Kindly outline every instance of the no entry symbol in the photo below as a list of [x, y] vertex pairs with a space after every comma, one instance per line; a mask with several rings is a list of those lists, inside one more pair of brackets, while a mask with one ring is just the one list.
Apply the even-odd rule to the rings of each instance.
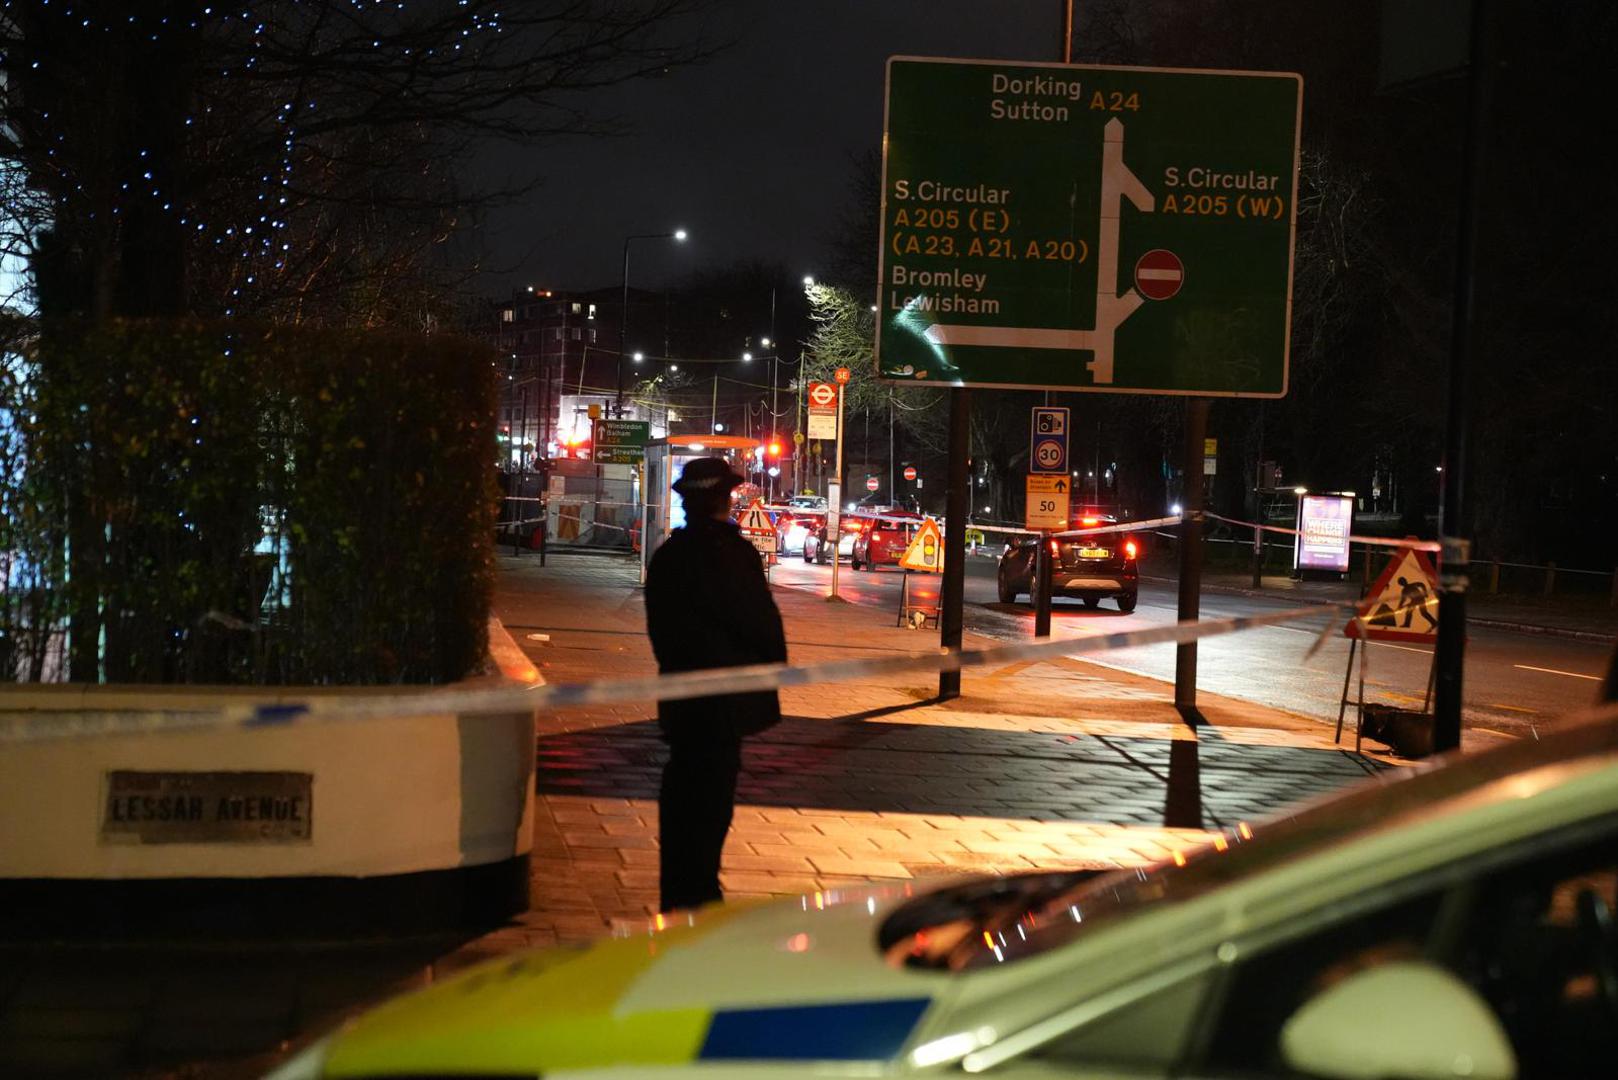
[[1136, 286], [1141, 295], [1150, 300], [1166, 300], [1179, 293], [1184, 281], [1184, 267], [1179, 257], [1172, 252], [1162, 249], [1153, 249], [1140, 257], [1135, 268], [1135, 278]]

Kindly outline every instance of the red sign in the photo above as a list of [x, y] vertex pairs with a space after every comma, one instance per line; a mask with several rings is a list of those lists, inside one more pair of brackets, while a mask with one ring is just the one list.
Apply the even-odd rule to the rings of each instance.
[[905, 481], [914, 481], [917, 476], [917, 470], [912, 466], [907, 466], [904, 470], [903, 474]]
[[1137, 262], [1135, 269], [1136, 286], [1142, 296], [1152, 300], [1166, 300], [1177, 294], [1184, 282], [1184, 267], [1178, 256], [1164, 249], [1154, 249], [1143, 254]]
[[838, 390], [830, 383], [819, 382], [810, 383], [809, 392], [809, 400], [812, 405], [819, 407], [831, 407], [836, 405]]
[[839, 367], [834, 374], [834, 378], [839, 385], [845, 385], [850, 381], [851, 375], [851, 370], [845, 367]]
[[876, 477], [872, 476], [866, 479], [865, 484], [868, 491], [874, 492], [879, 489], [879, 481]]

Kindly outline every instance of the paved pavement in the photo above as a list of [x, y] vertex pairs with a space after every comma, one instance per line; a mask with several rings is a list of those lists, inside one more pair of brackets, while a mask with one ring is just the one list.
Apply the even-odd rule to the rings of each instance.
[[[1068, 658], [969, 671], [957, 701], [932, 702], [937, 676], [920, 675], [784, 690], [785, 722], [748, 744], [736, 823], [725, 853], [723, 883], [732, 898], [776, 896], [847, 884], [973, 871], [1126, 866], [1158, 859], [1219, 829], [1398, 765], [1382, 754], [1354, 754], [1332, 745], [1329, 726], [1284, 711], [1204, 694], [1200, 730], [1183, 724], [1162, 681]], [[619, 920], [643, 919], [656, 905], [656, 788], [663, 753], [649, 703], [575, 710], [539, 717], [538, 793], [531, 909], [501, 928], [475, 938], [244, 946], [161, 943], [138, 946], [0, 945], [0, 1075], [253, 1076], [352, 1012], [400, 988], [425, 985], [468, 963], [527, 946], [590, 940]], [[653, 672], [634, 566], [608, 558], [501, 558], [496, 613], [551, 683]], [[936, 644], [936, 632], [897, 629], [887, 608], [828, 603], [814, 590], [779, 586], [793, 661], [803, 662], [915, 650]]]
[[[1195, 733], [1180, 720], [1165, 684], [1073, 658], [967, 672], [957, 701], [935, 703], [936, 674], [783, 690], [784, 724], [749, 742], [722, 882], [731, 895], [776, 895], [846, 883], [967, 870], [1005, 871], [1036, 866], [1118, 866], [1159, 858], [1215, 829], [1328, 791], [1387, 766], [1387, 757], [1351, 754], [1332, 745], [1330, 727], [1280, 710], [1203, 695], [1204, 727]], [[655, 798], [662, 753], [650, 704], [567, 711], [540, 720], [539, 783], [542, 813], [537, 839], [536, 910], [524, 925], [567, 939], [587, 912], [603, 922], [640, 916], [655, 904]], [[654, 671], [633, 569], [609, 560], [560, 557], [541, 570], [534, 559], [504, 560], [496, 612], [552, 682]], [[936, 644], [936, 631], [899, 630], [887, 609], [826, 602], [817, 592], [777, 585], [794, 663], [913, 650]], [[546, 907], [565, 903], [568, 921], [552, 922]], [[993, 646], [991, 638], [968, 634], [968, 645]]]

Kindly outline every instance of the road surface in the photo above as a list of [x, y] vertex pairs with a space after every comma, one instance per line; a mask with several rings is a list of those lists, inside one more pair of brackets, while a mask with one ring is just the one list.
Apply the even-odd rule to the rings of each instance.
[[[1537, 727], [1593, 702], [1609, 648], [1593, 642], [1475, 627], [1469, 631], [1464, 689], [1466, 726], [1529, 737]], [[1335, 627], [1323, 648], [1306, 663], [1303, 656], [1329, 614], [1323, 607], [1318, 614], [1296, 625], [1267, 627], [1206, 640], [1200, 644], [1198, 688], [1228, 697], [1252, 701], [1335, 722], [1342, 694], [1349, 643], [1340, 631], [1341, 614], [1330, 612]], [[1126, 616], [1109, 600], [1093, 611], [1077, 600], [1057, 599], [1053, 604], [1052, 637], [1076, 637], [1172, 624], [1176, 621], [1176, 586], [1143, 582], [1136, 611]], [[1421, 707], [1431, 665], [1431, 647], [1373, 642], [1366, 682], [1366, 700], [1404, 707]], [[996, 602], [994, 558], [976, 557], [968, 560], [964, 620], [968, 630], [1006, 641], [1027, 640], [1032, 634], [1032, 612], [1024, 598], [1012, 606]], [[845, 599], [881, 610], [872, 617], [896, 619], [901, 574], [891, 569], [855, 573], [844, 562], [839, 571], [839, 592]], [[1176, 648], [1166, 643], [1082, 658], [1092, 662], [1173, 682]], [[1205, 620], [1283, 610], [1289, 601], [1204, 591], [1200, 607]], [[832, 569], [788, 556], [770, 573], [777, 585], [826, 592]], [[918, 631], [918, 639], [936, 640], [936, 630]], [[916, 578], [934, 589], [938, 578]]]

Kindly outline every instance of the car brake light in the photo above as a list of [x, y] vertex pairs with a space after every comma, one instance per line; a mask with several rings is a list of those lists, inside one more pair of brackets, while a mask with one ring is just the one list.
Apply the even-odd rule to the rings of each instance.
[[1053, 557], [1060, 557], [1060, 545], [1058, 541], [1054, 539], [1049, 541], [1049, 546], [1050, 552]]
[[1081, 525], [1084, 527], [1093, 527], [1099, 525], [1099, 518], [1093, 517], [1085, 517], [1081, 519]]
[[1127, 540], [1124, 545], [1124, 551], [1127, 559], [1135, 559], [1138, 554], [1138, 546], [1134, 540]]

